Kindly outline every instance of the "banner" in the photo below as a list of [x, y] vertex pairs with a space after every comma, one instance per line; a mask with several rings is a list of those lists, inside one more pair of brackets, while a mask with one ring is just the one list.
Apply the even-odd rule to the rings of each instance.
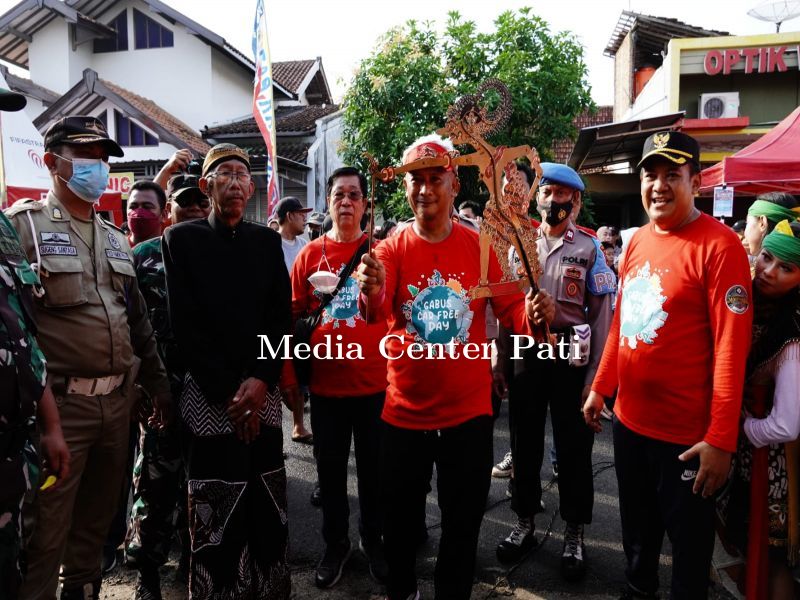
[[269, 51], [267, 27], [264, 0], [257, 0], [252, 44], [256, 68], [254, 87], [253, 113], [266, 146], [267, 160], [266, 166], [267, 176], [267, 217], [271, 215], [279, 198], [279, 192], [277, 170], [276, 133], [273, 98], [272, 65]]

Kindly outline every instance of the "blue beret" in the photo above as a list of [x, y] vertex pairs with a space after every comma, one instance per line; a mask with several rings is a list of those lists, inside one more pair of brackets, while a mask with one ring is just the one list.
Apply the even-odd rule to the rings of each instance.
[[541, 163], [542, 173], [542, 177], [540, 181], [540, 185], [557, 184], [572, 188], [579, 191], [583, 192], [585, 188], [584, 183], [576, 171], [567, 165], [548, 162]]

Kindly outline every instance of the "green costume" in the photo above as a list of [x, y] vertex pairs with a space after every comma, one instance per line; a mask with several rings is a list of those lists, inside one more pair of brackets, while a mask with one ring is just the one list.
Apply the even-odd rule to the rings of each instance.
[[36, 424], [37, 404], [42, 395], [46, 382], [45, 359], [34, 337], [36, 331], [32, 316], [30, 292], [40, 286], [39, 278], [31, 268], [22, 249], [16, 232], [6, 217], [0, 211], [0, 483], [0, 591], [0, 600], [18, 598], [18, 588], [24, 572], [24, 562], [20, 553], [22, 499], [26, 492], [36, 486], [39, 478], [39, 463], [31, 437]]
[[[140, 451], [134, 467], [133, 476], [134, 495], [125, 553], [141, 565], [161, 566], [167, 562], [174, 528], [174, 514], [180, 498], [180, 489], [185, 483], [178, 424], [174, 422], [167, 430], [157, 431], [145, 424], [141, 426]], [[178, 397], [183, 382], [184, 370], [178, 358], [177, 347], [170, 327], [167, 306], [165, 275], [161, 250], [161, 238], [157, 237], [138, 244], [133, 248], [134, 265], [141, 292], [146, 302], [148, 313], [156, 338], [159, 353], [167, 371], [173, 397]]]

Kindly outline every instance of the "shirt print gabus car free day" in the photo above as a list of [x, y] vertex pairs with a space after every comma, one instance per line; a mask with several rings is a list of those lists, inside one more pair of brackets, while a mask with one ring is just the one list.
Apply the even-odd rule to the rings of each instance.
[[627, 276], [623, 284], [624, 290], [620, 311], [620, 344], [627, 344], [630, 349], [636, 349], [640, 341], [646, 344], [653, 344], [655, 339], [658, 335], [657, 331], [664, 325], [669, 315], [662, 308], [668, 297], [663, 294], [662, 276], [667, 276], [669, 272], [656, 269], [652, 270], [649, 260], [641, 267], [637, 269]]
[[469, 308], [468, 292], [461, 285], [456, 274], [450, 275], [445, 279], [438, 270], [434, 270], [432, 275], [424, 281], [420, 281], [415, 285], [410, 284], [406, 286], [412, 298], [402, 304], [402, 312], [407, 322], [406, 330], [419, 343], [426, 343], [446, 344], [453, 340], [459, 343], [466, 343], [474, 314]]
[[[322, 324], [330, 324], [334, 329], [338, 329], [342, 323], [348, 327], [352, 328], [356, 327], [356, 321], [364, 321], [359, 312], [358, 303], [359, 288], [355, 276], [351, 274], [335, 296], [325, 308], [322, 315]], [[341, 275], [342, 271], [346, 268], [346, 264], [342, 263], [340, 267], [336, 272], [337, 277]], [[314, 294], [320, 301], [323, 297], [323, 294], [315, 289]]]

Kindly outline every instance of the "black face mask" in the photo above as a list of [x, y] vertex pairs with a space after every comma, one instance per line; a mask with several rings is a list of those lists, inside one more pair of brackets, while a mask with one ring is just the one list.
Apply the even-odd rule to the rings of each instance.
[[538, 207], [541, 212], [546, 212], [545, 222], [549, 225], [554, 227], [557, 226], [569, 218], [573, 207], [572, 200], [560, 203], [552, 202], [548, 205], [539, 204]]

